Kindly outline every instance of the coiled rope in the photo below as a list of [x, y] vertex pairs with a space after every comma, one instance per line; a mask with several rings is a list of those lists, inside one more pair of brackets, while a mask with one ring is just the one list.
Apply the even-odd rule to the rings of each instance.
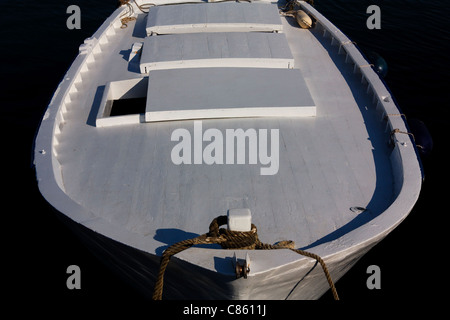
[[161, 300], [162, 298], [165, 271], [172, 256], [195, 245], [202, 244], [220, 244], [223, 249], [247, 249], [251, 250], [256, 249], [264, 250], [279, 249], [289, 249], [299, 254], [315, 259], [321, 265], [335, 300], [339, 300], [338, 294], [325, 263], [321, 257], [313, 253], [298, 249], [293, 248], [294, 244], [292, 241], [283, 241], [274, 245], [261, 243], [258, 237], [256, 225], [252, 224], [251, 231], [245, 232], [233, 231], [223, 228], [218, 228], [222, 225], [227, 224], [227, 216], [219, 216], [212, 221], [209, 227], [209, 232], [194, 238], [181, 241], [174, 244], [165, 250], [162, 256], [158, 275], [153, 294], [153, 300]]
[[[134, 10], [132, 4], [129, 2], [132, 0], [119, 0], [119, 7], [125, 5], [126, 5], [128, 10], [119, 17], [122, 24], [120, 28], [123, 29], [128, 27], [128, 23], [137, 19], [134, 15]], [[140, 5], [134, 1], [134, 3], [139, 10], [143, 13], [148, 13], [149, 8], [156, 5], [152, 3], [144, 3]]]

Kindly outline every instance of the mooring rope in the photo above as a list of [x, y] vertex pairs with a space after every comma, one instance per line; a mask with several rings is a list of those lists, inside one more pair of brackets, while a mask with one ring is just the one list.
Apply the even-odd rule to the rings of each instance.
[[[129, 2], [132, 0], [119, 0], [119, 7], [125, 5], [127, 6], [128, 10], [119, 17], [122, 24], [120, 28], [123, 29], [128, 27], [128, 23], [131, 21], [137, 20], [137, 19], [134, 15], [134, 10], [132, 4]], [[156, 4], [152, 3], [144, 3], [140, 5], [134, 1], [134, 3], [139, 10], [143, 13], [147, 14], [149, 9]]]
[[298, 249], [293, 248], [293, 241], [284, 241], [273, 245], [260, 242], [257, 232], [256, 226], [252, 224], [251, 231], [246, 232], [234, 231], [219, 227], [227, 223], [227, 216], [219, 216], [212, 221], [209, 227], [209, 232], [194, 238], [181, 241], [174, 244], [165, 250], [162, 256], [158, 275], [153, 294], [153, 300], [161, 300], [162, 298], [165, 271], [172, 256], [195, 245], [202, 244], [220, 244], [223, 249], [245, 249], [254, 250], [289, 249], [301, 255], [315, 259], [321, 265], [335, 300], [339, 300], [338, 294], [327, 267], [325, 263], [321, 257], [313, 253]]

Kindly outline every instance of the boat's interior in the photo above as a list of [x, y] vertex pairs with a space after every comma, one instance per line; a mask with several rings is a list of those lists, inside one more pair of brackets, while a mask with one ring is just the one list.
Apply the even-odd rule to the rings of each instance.
[[[355, 67], [319, 26], [308, 29], [299, 28], [294, 18], [279, 15], [277, 5], [262, 3], [233, 3], [172, 4], [151, 9], [149, 15], [141, 13], [125, 28], [115, 26], [81, 73], [82, 80], [76, 84], [67, 103], [54, 145], [54, 153], [61, 169], [61, 185], [68, 196], [97, 216], [137, 234], [154, 239], [155, 246], [149, 250], [159, 254], [168, 244], [206, 232], [211, 219], [232, 209], [249, 208], [262, 241], [270, 243], [287, 239], [296, 241], [296, 247], [308, 247], [337, 238], [377, 216], [391, 204], [395, 195], [390, 156], [389, 134], [366, 84], [355, 73]], [[114, 100], [139, 99], [142, 105], [129, 114], [113, 115]], [[183, 21], [172, 21], [177, 10], [182, 12]], [[238, 17], [241, 21], [228, 21], [228, 17]], [[226, 15], [227, 10], [242, 13]]]

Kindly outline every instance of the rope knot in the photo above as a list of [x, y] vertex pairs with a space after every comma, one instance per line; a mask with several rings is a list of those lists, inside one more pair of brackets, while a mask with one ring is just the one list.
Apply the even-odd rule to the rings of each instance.
[[256, 225], [252, 224], [250, 231], [234, 231], [219, 227], [228, 223], [227, 216], [219, 216], [212, 221], [209, 228], [208, 238], [208, 242], [215, 243], [219, 243], [223, 249], [253, 249], [257, 248], [260, 243], [258, 238]]

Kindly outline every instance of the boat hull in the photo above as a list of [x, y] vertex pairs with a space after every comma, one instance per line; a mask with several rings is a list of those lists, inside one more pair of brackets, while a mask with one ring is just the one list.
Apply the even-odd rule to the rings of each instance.
[[[69, 136], [71, 119], [78, 110], [76, 103], [89, 83], [88, 71], [108, 48], [108, 35], [111, 39], [121, 29], [120, 17], [123, 11], [117, 10], [104, 24], [91, 39], [86, 40], [80, 49], [80, 53], [62, 81], [45, 114], [35, 143], [35, 165], [40, 191], [50, 204], [61, 213], [61, 217], [69, 226], [96, 255], [128, 282], [132, 283], [145, 297], [151, 298], [163, 250], [177, 237], [171, 236], [169, 241], [158, 239], [156, 232], [163, 230], [174, 230], [186, 233], [195, 232], [182, 225], [179, 230], [172, 226], [156, 225], [156, 231], [125, 228], [121, 219], [118, 223], [110, 216], [102, 216], [85, 206], [85, 199], [73, 199], [68, 191], [70, 173], [65, 162], [64, 151], [76, 152], [76, 148], [64, 146], [64, 138]], [[334, 281], [338, 280], [368, 251], [405, 219], [417, 200], [421, 189], [422, 174], [416, 150], [398, 109], [389, 91], [349, 39], [311, 6], [302, 2], [302, 8], [316, 19], [316, 33], [324, 46], [327, 55], [336, 56], [345, 67], [346, 74], [358, 83], [358, 94], [373, 102], [372, 110], [378, 121], [376, 128], [385, 127], [381, 135], [386, 144], [390, 143], [389, 154], [383, 154], [389, 178], [389, 187], [392, 191], [388, 200], [383, 199], [383, 211], [372, 214], [369, 210], [344, 224], [336, 224], [334, 229], [314, 238], [305, 249], [319, 255], [325, 261]], [[314, 260], [284, 249], [248, 251], [252, 261], [251, 271], [247, 278], [236, 279], [232, 266], [233, 253], [245, 256], [246, 251], [211, 248], [191, 248], [171, 258], [165, 277], [163, 299], [318, 299], [330, 288], [320, 265]], [[95, 116], [94, 107], [82, 120], [83, 128], [90, 131], [99, 130], [93, 126]], [[99, 199], [87, 192], [87, 199], [95, 202]], [[267, 222], [264, 227], [267, 232], [274, 227]], [[377, 193], [381, 188], [378, 180], [374, 182]], [[93, 95], [92, 100], [100, 100], [97, 91]], [[375, 178], [382, 179], [382, 174], [376, 173]], [[321, 176], [321, 166], [315, 171]], [[177, 223], [177, 219], [172, 217], [172, 222]], [[327, 214], [327, 209], [319, 213]], [[88, 109], [93, 104], [87, 103]], [[364, 166], [358, 163], [365, 172]], [[85, 178], [90, 181], [87, 173]], [[317, 223], [323, 223], [317, 218]]]
[[[165, 273], [163, 292], [163, 299], [174, 300], [316, 300], [329, 291], [330, 288], [322, 268], [316, 260], [307, 258], [256, 274], [249, 274], [247, 278], [237, 278], [233, 273], [208, 270], [173, 256]], [[105, 266], [116, 274], [118, 278], [129, 284], [145, 299], [152, 299], [157, 275], [159, 270], [161, 257], [149, 253], [126, 245], [91, 230], [69, 219], [63, 214], [57, 215], [72, 231], [80, 240]], [[345, 252], [328, 257], [326, 261], [327, 267], [332, 275], [332, 280], [336, 282], [355, 265], [360, 258], [385, 237], [381, 235], [376, 239], [362, 246], [355, 247]], [[218, 269], [232, 269], [231, 256], [237, 253], [239, 257], [246, 255], [238, 250], [230, 250], [230, 257], [226, 258], [215, 257]], [[269, 260], [274, 250], [265, 250], [264, 254]], [[223, 268], [222, 263], [229, 264], [229, 268]], [[252, 251], [242, 250], [248, 253], [252, 256]], [[339, 284], [336, 290], [339, 294]], [[285, 249], [277, 250], [290, 251]]]

